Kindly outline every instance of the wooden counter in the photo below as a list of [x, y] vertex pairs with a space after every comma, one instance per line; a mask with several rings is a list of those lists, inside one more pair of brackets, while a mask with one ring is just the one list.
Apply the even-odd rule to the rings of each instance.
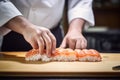
[[0, 76], [30, 76], [53, 77], [57, 76], [66, 77], [111, 77], [111, 76], [115, 77], [119, 77], [120, 75], [120, 70], [112, 70], [112, 67], [115, 66], [120, 65], [120, 54], [118, 53], [101, 53], [102, 59], [102, 61], [100, 62], [44, 62], [38, 61], [34, 62], [30, 61], [25, 61], [25, 59], [24, 57], [26, 52], [0, 52]]

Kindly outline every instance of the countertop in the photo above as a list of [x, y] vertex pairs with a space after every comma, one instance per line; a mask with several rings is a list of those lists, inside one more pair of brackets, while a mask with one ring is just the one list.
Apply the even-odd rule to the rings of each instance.
[[71, 62], [56, 62], [58, 61], [50, 62], [33, 61], [25, 61], [25, 56], [26, 52], [0, 52], [0, 76], [35, 76], [48, 77], [46, 76], [53, 77], [57, 76], [68, 77], [104, 77], [102, 76], [108, 77], [112, 76], [115, 77], [119, 77], [120, 75], [120, 70], [113, 70], [112, 67], [115, 66], [120, 65], [120, 53], [100, 53], [102, 57], [102, 61], [100, 62], [77, 62], [79, 61]]

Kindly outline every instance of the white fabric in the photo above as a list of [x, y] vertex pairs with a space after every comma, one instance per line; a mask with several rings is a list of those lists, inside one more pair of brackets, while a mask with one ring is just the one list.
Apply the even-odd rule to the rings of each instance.
[[85, 20], [86, 20], [85, 27], [83, 28], [88, 28], [90, 26], [94, 26], [95, 22], [94, 24], [94, 17], [92, 9], [92, 0], [70, 0], [69, 2], [70, 6], [69, 4], [68, 6], [69, 11], [68, 12], [69, 24], [73, 19], [77, 18], [81, 18]]
[[[64, 6], [65, 0], [11, 0], [11, 2], [10, 2], [7, 0], [0, 0], [0, 28], [1, 26], [0, 31], [0, 36], [2, 36], [9, 32], [9, 30], [4, 28], [2, 28], [2, 24], [3, 25], [7, 22], [14, 17], [19, 15], [23, 15], [25, 17], [31, 22], [34, 24], [38, 25], [39, 26], [43, 26], [49, 28], [49, 29], [54, 27], [58, 24], [62, 17]], [[73, 19], [77, 18], [81, 18], [85, 20], [86, 20], [87, 27], [88, 26], [93, 26], [94, 24], [94, 18], [92, 10], [92, 0], [68, 0], [68, 18], [70, 23]]]
[[12, 3], [8, 1], [7, 2], [1, 1], [0, 3], [0, 36], [2, 36], [9, 32], [10, 30], [6, 28], [2, 27], [1, 26], [3, 25], [11, 19], [16, 16], [21, 15], [22, 15]]
[[57, 25], [60, 20], [62, 16], [64, 5], [64, 0], [11, 0], [19, 10], [24, 16], [25, 17], [31, 22], [34, 24], [41, 26], [43, 26], [49, 28], [49, 29], [52, 28]]
[[[62, 16], [65, 0], [10, 0], [13, 2], [11, 3], [8, 1], [4, 2], [0, 2], [0, 26], [1, 26], [11, 19], [12, 18], [16, 16], [21, 15], [21, 12], [25, 18], [26, 17], [31, 23], [35, 24], [39, 26], [43, 26], [49, 28], [53, 28], [60, 20]], [[69, 22], [74, 19], [77, 18], [81, 18], [85, 19], [90, 26], [93, 26], [94, 24], [94, 19], [91, 6], [92, 6], [92, 0], [67, 0], [69, 1], [68, 5], [69, 3], [69, 10], [68, 12]], [[3, 30], [2, 31], [0, 34], [0, 35], [2, 34]], [[15, 7], [16, 5], [17, 9]]]

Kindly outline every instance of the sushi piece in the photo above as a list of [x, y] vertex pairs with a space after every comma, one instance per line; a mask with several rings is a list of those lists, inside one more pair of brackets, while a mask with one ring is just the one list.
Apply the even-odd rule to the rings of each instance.
[[45, 51], [46, 52], [44, 49], [43, 53], [39, 53], [39, 50], [37, 49], [33, 49], [29, 51], [28, 51], [25, 56], [25, 60], [28, 61], [36, 61], [40, 60], [46, 62], [50, 61], [52, 59], [46, 56], [48, 55], [45, 55]]
[[77, 49], [75, 49], [76, 55], [76, 60], [81, 61], [86, 61], [86, 55], [83, 50]]
[[42, 54], [40, 54], [38, 49], [33, 49], [29, 51], [25, 56], [25, 60], [28, 61], [35, 61], [40, 60], [42, 56], [40, 55]]
[[57, 48], [55, 52], [54, 54], [53, 52], [52, 59], [54, 61], [75, 61], [76, 59], [75, 51], [73, 51], [73, 50], [69, 48], [65, 49], [61, 48]]
[[87, 62], [97, 62], [101, 61], [101, 57], [98, 51], [97, 51], [93, 49], [88, 49], [90, 50], [86, 49], [80, 50], [79, 49], [75, 49], [77, 58], [78, 61]]
[[62, 48], [56, 48], [55, 52], [51, 54], [51, 57], [50, 58], [46, 56], [48, 55], [46, 55], [44, 50], [44, 53], [40, 54], [38, 49], [33, 49], [28, 52], [25, 57], [26, 60], [29, 61], [35, 61], [39, 60], [47, 62], [50, 61], [73, 61], [88, 62], [97, 62], [101, 61], [102, 58], [101, 57], [99, 52], [93, 49], [81, 49], [83, 50], [77, 49], [73, 50], [69, 48], [64, 49]]
[[90, 53], [91, 51], [95, 59], [95, 61], [101, 61], [102, 59], [102, 58], [99, 52], [94, 49], [89, 49]]

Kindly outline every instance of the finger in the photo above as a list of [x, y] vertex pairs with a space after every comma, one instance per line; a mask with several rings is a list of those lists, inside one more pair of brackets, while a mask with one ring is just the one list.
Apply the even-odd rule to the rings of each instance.
[[70, 39], [68, 44], [69, 46], [69, 48], [74, 49], [75, 49], [76, 41], [77, 40], [71, 39]]
[[36, 40], [32, 39], [34, 40], [32, 40], [29, 42], [33, 49], [38, 49], [39, 47]]
[[81, 48], [84, 49], [87, 47], [87, 40], [82, 40], [81, 44]]
[[51, 52], [52, 54], [52, 48], [51, 50], [52, 44], [51, 39], [48, 35], [47, 33], [43, 33], [42, 36], [45, 42], [46, 46], [46, 53], [48, 56], [49, 58], [50, 56]]
[[48, 34], [51, 39], [52, 45], [52, 52], [53, 54], [56, 48], [56, 39], [53, 34], [49, 32]]
[[81, 45], [81, 40], [77, 40], [76, 43], [76, 47], [74, 48], [78, 49], [81, 49], [82, 43]]
[[37, 41], [39, 48], [39, 53], [42, 54], [43, 54], [44, 48], [44, 39], [43, 41], [42, 37], [39, 37], [37, 40]]
[[64, 38], [60, 46], [62, 48], [66, 48], [67, 43], [66, 40], [67, 42], [66, 38]]

